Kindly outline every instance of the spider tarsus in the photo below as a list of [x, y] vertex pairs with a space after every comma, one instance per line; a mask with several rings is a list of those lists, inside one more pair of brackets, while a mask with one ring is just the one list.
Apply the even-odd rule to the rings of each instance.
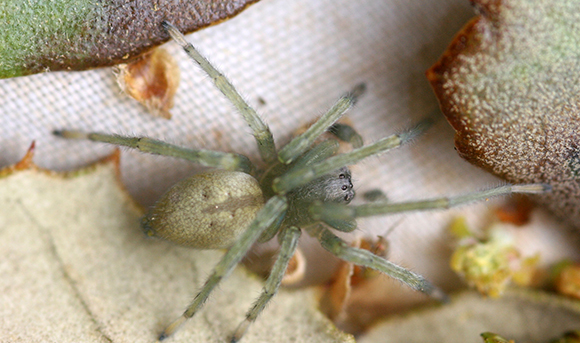
[[403, 132], [398, 134], [398, 136], [401, 142], [401, 145], [412, 141], [423, 134], [426, 131], [435, 124], [435, 118], [432, 116], [427, 116], [415, 125], [409, 129]]
[[251, 321], [247, 318], [241, 323], [240, 323], [232, 337], [230, 341], [230, 343], [236, 343], [240, 341], [244, 335], [248, 328], [251, 323]]
[[168, 30], [168, 29], [171, 25], [168, 21], [164, 20], [161, 22], [161, 26], [166, 30]]
[[422, 289], [421, 291], [428, 295], [432, 298], [442, 303], [448, 303], [450, 300], [449, 296], [444, 292], [430, 283], [426, 281], [427, 285], [426, 283], [427, 288]]
[[56, 136], [68, 139], [88, 139], [88, 134], [80, 131], [72, 130], [54, 130], [53, 129], [52, 134]]
[[530, 184], [516, 185], [512, 186], [512, 189], [514, 193], [536, 194], [540, 194], [548, 192], [552, 190], [552, 186], [548, 184], [539, 183], [537, 184]]
[[410, 280], [404, 281], [403, 279], [399, 279], [408, 285], [412, 288], [427, 295], [433, 299], [438, 301], [442, 303], [446, 303], [449, 302], [449, 296], [442, 290], [420, 275], [416, 275], [415, 280]]
[[178, 31], [176, 27], [168, 21], [165, 20], [161, 22], [161, 24], [162, 28], [173, 38], [172, 32], [173, 30], [177, 30]]
[[182, 316], [177, 319], [168, 326], [159, 336], [158, 341], [160, 342], [164, 340], [170, 336], [180, 328], [181, 326], [187, 319], [186, 317], [182, 315]]
[[155, 236], [155, 232], [152, 227], [151, 227], [149, 218], [146, 216], [145, 216], [141, 218], [141, 222], [140, 222], [143, 232], [149, 237], [153, 237]]
[[356, 104], [357, 100], [365, 93], [367, 88], [365, 83], [359, 83], [345, 96], [352, 99], [352, 105]]
[[167, 21], [163, 21], [161, 24], [163, 28], [171, 37], [171, 38], [184, 48], [190, 45], [185, 39], [185, 36], [173, 25]]

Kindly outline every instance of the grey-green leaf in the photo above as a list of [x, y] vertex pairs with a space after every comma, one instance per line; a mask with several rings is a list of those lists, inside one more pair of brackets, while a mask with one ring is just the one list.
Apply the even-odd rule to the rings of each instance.
[[502, 297], [497, 299], [485, 298], [474, 292], [469, 292], [453, 297], [450, 304], [416, 312], [406, 316], [392, 318], [378, 325], [362, 338], [359, 343], [409, 343], [418, 342], [475, 343], [482, 343], [481, 333], [488, 332], [493, 332], [515, 342], [538, 343], [545, 343], [571, 330], [576, 330], [580, 328], [580, 305], [579, 301], [534, 291], [512, 290]]
[[226, 1], [212, 0], [179, 1], [175, 0], [148, 0], [140, 1], [118, 0], [50, 0], [36, 1], [4, 0], [0, 9], [0, 78], [6, 78], [32, 74], [45, 71], [68, 70], [81, 70], [124, 63], [168, 40], [168, 36], [159, 24], [164, 20], [170, 21], [183, 32], [191, 32], [222, 21], [234, 16], [257, 0], [230, 0]]

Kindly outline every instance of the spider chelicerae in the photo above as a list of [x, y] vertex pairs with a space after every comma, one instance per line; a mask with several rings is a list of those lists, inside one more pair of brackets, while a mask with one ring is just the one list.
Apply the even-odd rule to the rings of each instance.
[[[147, 234], [192, 247], [203, 249], [227, 248], [226, 252], [185, 312], [160, 334], [159, 339], [163, 340], [174, 333], [188, 319], [195, 315], [221, 280], [230, 274], [254, 243], [268, 241], [276, 236], [280, 244], [280, 250], [262, 292], [232, 336], [231, 342], [238, 342], [277, 291], [302, 231], [318, 239], [322, 247], [343, 260], [379, 271], [440, 301], [446, 301], [446, 294], [421, 276], [362, 249], [353, 248], [334, 234], [330, 228], [344, 232], [353, 232], [357, 227], [355, 218], [418, 210], [441, 209], [510, 193], [540, 193], [548, 190], [548, 186], [540, 184], [522, 185], [507, 185], [454, 197], [397, 203], [381, 201], [355, 206], [347, 206], [355, 195], [348, 166], [367, 158], [400, 146], [420, 135], [431, 126], [433, 119], [428, 117], [409, 129], [363, 146], [361, 137], [350, 126], [335, 123], [355, 102], [364, 89], [364, 85], [357, 86], [349, 93], [340, 98], [337, 103], [302, 134], [277, 151], [270, 130], [250, 105], [245, 102], [230, 82], [199, 53], [171, 23], [163, 22], [162, 27], [210, 77], [218, 88], [235, 106], [251, 129], [257, 143], [261, 159], [266, 167], [258, 169], [248, 158], [240, 154], [183, 148], [153, 139], [64, 130], [55, 131], [54, 135], [74, 139], [86, 139], [135, 148], [144, 152], [180, 158], [216, 169], [184, 179], [168, 190], [143, 219], [143, 228]], [[351, 152], [338, 154], [338, 140], [349, 142], [354, 148]], [[336, 139], [319, 140], [320, 136], [329, 130]]]

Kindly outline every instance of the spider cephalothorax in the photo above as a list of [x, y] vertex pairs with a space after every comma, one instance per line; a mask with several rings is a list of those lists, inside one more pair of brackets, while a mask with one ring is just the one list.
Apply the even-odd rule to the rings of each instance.
[[[219, 282], [231, 272], [255, 242], [267, 241], [277, 235], [280, 245], [280, 251], [261, 294], [232, 337], [232, 343], [240, 340], [248, 328], [278, 289], [290, 259], [296, 248], [302, 229], [317, 239], [324, 248], [343, 260], [379, 271], [439, 300], [446, 300], [445, 294], [422, 277], [368, 251], [351, 247], [331, 232], [330, 228], [345, 232], [356, 230], [356, 218], [408, 211], [446, 208], [503, 194], [544, 192], [549, 188], [544, 185], [507, 185], [483, 191], [450, 198], [441, 198], [401, 203], [392, 203], [381, 201], [355, 206], [347, 206], [355, 195], [348, 166], [368, 157], [393, 149], [417, 137], [431, 125], [432, 119], [428, 118], [407, 130], [363, 146], [361, 137], [350, 126], [335, 123], [355, 102], [364, 89], [362, 84], [341, 98], [334, 106], [303, 133], [278, 150], [268, 127], [238, 93], [228, 80], [188, 43], [178, 29], [164, 21], [163, 26], [170, 34], [212, 79], [218, 88], [238, 110], [250, 127], [256, 140], [264, 168], [259, 170], [243, 155], [213, 151], [187, 149], [152, 139], [63, 130], [55, 131], [56, 135], [66, 138], [82, 138], [131, 147], [146, 152], [182, 158], [214, 169], [208, 172], [190, 177], [173, 186], [156, 204], [143, 220], [144, 229], [150, 235], [197, 248], [227, 248], [226, 252], [185, 312], [161, 333], [160, 340], [169, 336], [200, 309]], [[350, 142], [354, 149], [347, 153], [338, 154], [338, 140]], [[337, 138], [320, 141], [320, 136], [328, 130]]]

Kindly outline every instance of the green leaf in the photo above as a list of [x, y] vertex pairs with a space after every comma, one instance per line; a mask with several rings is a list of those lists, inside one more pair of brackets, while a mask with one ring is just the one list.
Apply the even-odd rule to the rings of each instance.
[[232, 17], [257, 0], [230, 0], [226, 1], [210, 0], [183, 1], [163, 0], [156, 1], [88, 0], [3, 0], [0, 11], [0, 78], [6, 78], [32, 74], [46, 71], [69, 70], [82, 70], [125, 63], [170, 39], [160, 26], [163, 19], [172, 22], [183, 32], [189, 33]]

